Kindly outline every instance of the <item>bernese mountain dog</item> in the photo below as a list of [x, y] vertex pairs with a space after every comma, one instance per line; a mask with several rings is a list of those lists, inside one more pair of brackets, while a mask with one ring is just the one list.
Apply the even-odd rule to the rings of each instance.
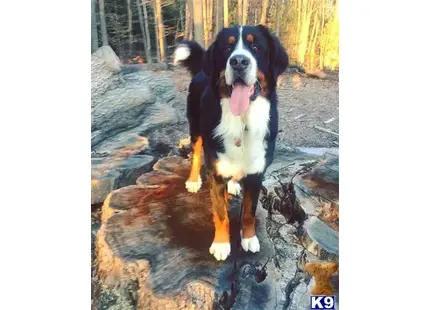
[[241, 244], [243, 249], [255, 253], [261, 249], [255, 230], [255, 214], [264, 174], [268, 166], [272, 163], [278, 129], [278, 118], [276, 89], [278, 76], [286, 70], [289, 60], [286, 52], [277, 38], [264, 25], [256, 26], [234, 26], [222, 29], [206, 52], [197, 42], [184, 41], [176, 47], [174, 54], [174, 64], [181, 64], [189, 70], [192, 76], [187, 102], [187, 112], [193, 155], [191, 172], [185, 185], [188, 191], [197, 193], [202, 183], [200, 175], [202, 150], [207, 170], [215, 231], [214, 239], [209, 251], [218, 260], [225, 260], [231, 252], [228, 211], [229, 194], [238, 195], [243, 187]]

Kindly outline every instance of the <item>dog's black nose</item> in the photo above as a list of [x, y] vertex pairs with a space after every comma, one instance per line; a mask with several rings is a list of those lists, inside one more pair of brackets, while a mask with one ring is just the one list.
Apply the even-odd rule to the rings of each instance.
[[247, 57], [243, 55], [236, 55], [232, 57], [231, 57], [229, 62], [233, 70], [241, 71], [247, 68], [250, 62], [250, 59]]

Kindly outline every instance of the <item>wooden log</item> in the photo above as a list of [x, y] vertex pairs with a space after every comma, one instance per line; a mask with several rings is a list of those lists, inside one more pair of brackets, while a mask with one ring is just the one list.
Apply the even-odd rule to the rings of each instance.
[[237, 309], [274, 309], [279, 292], [278, 271], [270, 259], [274, 254], [274, 249], [266, 230], [266, 220], [267, 212], [259, 206], [256, 213], [257, 231], [262, 251], [255, 254], [243, 251], [240, 246], [239, 233], [240, 198], [231, 199], [229, 214], [231, 226], [231, 240], [232, 252], [225, 262], [217, 262], [209, 252], [214, 232], [208, 188], [205, 182], [199, 192], [195, 194], [185, 192], [185, 181], [190, 169], [190, 161], [178, 156], [171, 156], [162, 159], [154, 165], [154, 170], [141, 176], [137, 181], [137, 185], [129, 186], [113, 191], [104, 202], [101, 213], [101, 226], [97, 236], [96, 245], [98, 280], [102, 292], [99, 297], [99, 304], [107, 299], [106, 294], [115, 294], [116, 306], [125, 309], [218, 309], [222, 308]]

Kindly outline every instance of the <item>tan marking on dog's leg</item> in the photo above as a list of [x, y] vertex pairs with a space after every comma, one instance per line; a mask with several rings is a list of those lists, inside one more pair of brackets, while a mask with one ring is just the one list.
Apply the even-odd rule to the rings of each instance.
[[199, 136], [196, 142], [193, 146], [193, 152], [192, 165], [191, 169], [190, 174], [186, 182], [186, 187], [189, 192], [193, 192], [196, 193], [200, 188], [202, 184], [201, 175], [200, 177], [201, 164], [202, 142], [202, 138], [203, 137]]
[[[213, 220], [215, 228], [215, 235], [211, 246], [209, 252], [218, 260], [225, 260], [229, 255], [231, 251], [230, 238], [229, 224], [228, 211], [228, 199], [227, 192], [224, 185], [218, 185], [212, 184], [211, 189], [211, 198], [212, 204]], [[221, 189], [223, 192], [219, 192]]]

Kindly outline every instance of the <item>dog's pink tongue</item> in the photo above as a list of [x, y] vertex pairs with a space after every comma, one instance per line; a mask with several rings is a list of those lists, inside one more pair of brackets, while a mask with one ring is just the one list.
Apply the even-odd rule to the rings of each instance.
[[248, 108], [250, 101], [250, 96], [249, 87], [245, 85], [240, 84], [236, 84], [232, 90], [232, 94], [230, 100], [230, 111], [231, 111], [233, 115], [237, 116], [245, 112]]

